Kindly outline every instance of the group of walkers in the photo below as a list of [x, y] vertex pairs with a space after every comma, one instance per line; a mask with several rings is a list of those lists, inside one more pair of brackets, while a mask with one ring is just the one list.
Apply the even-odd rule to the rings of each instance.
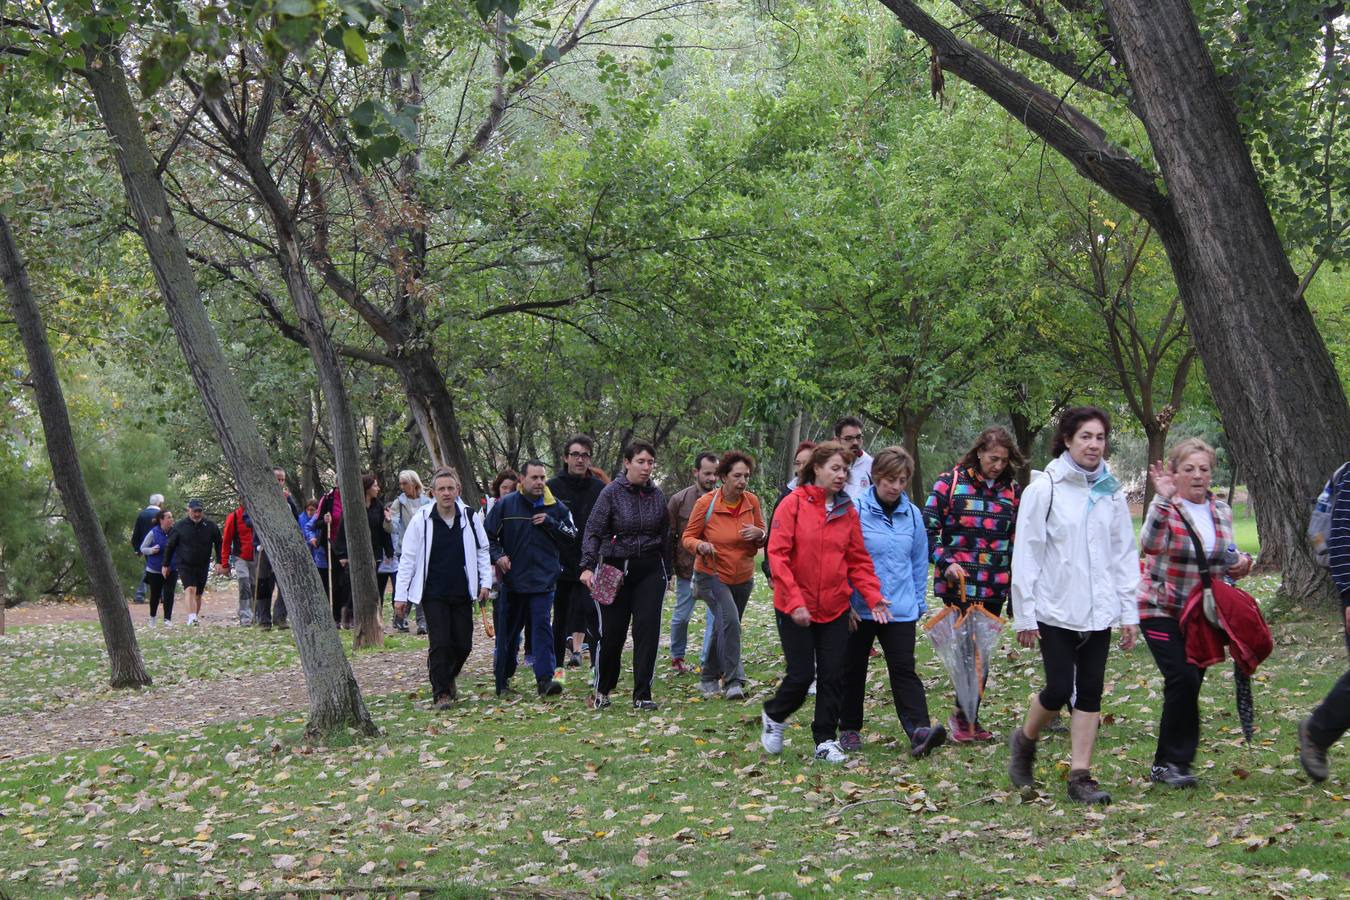
[[[1068, 796], [1084, 804], [1110, 802], [1091, 769], [1113, 629], [1128, 652], [1142, 634], [1164, 679], [1164, 698], [1151, 779], [1174, 788], [1191, 787], [1200, 729], [1198, 698], [1204, 674], [1195, 646], [1205, 639], [1189, 599], [1215, 574], [1229, 583], [1249, 573], [1253, 559], [1234, 546], [1231, 510], [1210, 492], [1216, 453], [1200, 439], [1185, 439], [1148, 472], [1156, 491], [1137, 543], [1125, 492], [1106, 462], [1111, 422], [1102, 409], [1076, 406], [1059, 417], [1050, 463], [1023, 488], [1014, 475], [1023, 462], [1015, 441], [1001, 426], [985, 429], [962, 459], [936, 479], [921, 508], [910, 496], [915, 461], [899, 446], [866, 453], [861, 420], [843, 417], [825, 443], [803, 442], [795, 451], [796, 472], [769, 516], [749, 487], [756, 461], [743, 451], [698, 454], [692, 485], [668, 499], [654, 481], [655, 447], [633, 440], [613, 482], [592, 466], [593, 440], [576, 434], [563, 447], [564, 471], [552, 478], [539, 459], [500, 474], [483, 512], [464, 503], [455, 471], [437, 470], [426, 498], [416, 472], [401, 472], [399, 498], [385, 508], [374, 476], [366, 476], [365, 508], [381, 573], [394, 581], [394, 627], [406, 631], [410, 605], [429, 640], [428, 665], [434, 707], [446, 709], [459, 697], [456, 682], [472, 647], [476, 605], [493, 640], [495, 694], [510, 698], [522, 639], [540, 697], [564, 693], [564, 671], [590, 652], [589, 706], [606, 709], [620, 680], [623, 648], [632, 635], [632, 708], [657, 710], [653, 690], [665, 593], [675, 591], [669, 650], [674, 673], [694, 671], [685, 658], [693, 606], [701, 600], [709, 613], [700, 651], [699, 689], [705, 697], [740, 701], [750, 694], [743, 663], [741, 623], [754, 585], [754, 559], [763, 549], [785, 672], [763, 704], [761, 744], [768, 753], [782, 753], [786, 724], [813, 693], [814, 759], [838, 764], [862, 748], [868, 660], [882, 655], [897, 716], [916, 758], [946, 743], [992, 740], [975, 709], [959, 700], [945, 722], [932, 720], [914, 649], [927, 605], [931, 565], [933, 594], [942, 604], [1011, 617], [1018, 644], [1041, 651], [1045, 681], [1009, 738], [1009, 777], [1017, 787], [1033, 786], [1039, 737], [1067, 710], [1070, 756]], [[158, 508], [137, 547], [146, 555], [152, 619], [161, 600], [169, 621], [175, 570], [193, 598], [214, 552], [250, 578], [251, 610], [263, 615], [256, 596], [272, 592], [255, 542], [240, 539], [249, 523], [241, 507], [221, 538], [193, 500], [185, 522]], [[341, 496], [335, 491], [297, 516], [331, 593], [335, 622], [351, 622]], [[1349, 672], [1299, 730], [1301, 761], [1313, 779], [1327, 778], [1327, 750], [1350, 726]], [[1350, 466], [1327, 487], [1337, 497], [1329, 541], [1333, 576], [1346, 607], [1347, 638], [1350, 642]], [[1234, 656], [1259, 642], [1260, 614], [1232, 607], [1221, 610]], [[285, 622], [280, 595], [262, 622]]]

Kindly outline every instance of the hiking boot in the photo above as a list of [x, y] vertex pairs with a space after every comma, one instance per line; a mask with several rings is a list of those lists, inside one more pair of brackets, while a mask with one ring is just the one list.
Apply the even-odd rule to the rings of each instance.
[[968, 722], [960, 714], [954, 714], [947, 720], [947, 730], [952, 741], [959, 743], [975, 742], [976, 737]]
[[683, 657], [677, 657], [672, 659], [671, 664], [671, 668], [674, 673], [678, 675], [689, 674], [693, 670], [686, 663]]
[[829, 740], [818, 744], [813, 758], [817, 761], [833, 764], [841, 764], [847, 761], [848, 757], [841, 747], [839, 741]]
[[746, 699], [746, 694], [743, 685], [736, 681], [726, 688], [725, 695], [725, 699], [731, 701], [738, 701]]
[[633, 709], [646, 712], [653, 712], [659, 710], [659, 704], [650, 699], [633, 700]]
[[862, 746], [862, 739], [859, 731], [855, 730], [841, 730], [840, 737], [837, 743], [842, 750], [848, 752], [853, 752], [861, 750]]
[[1008, 767], [1009, 777], [1013, 784], [1019, 788], [1032, 787], [1036, 784], [1033, 770], [1036, 754], [1036, 741], [1026, 737], [1020, 725], [1010, 734], [1010, 757]]
[[1320, 747], [1315, 744], [1308, 733], [1308, 727], [1310, 719], [1305, 718], [1299, 724], [1298, 729], [1299, 759], [1305, 771], [1314, 782], [1321, 782], [1327, 780], [1330, 774], [1326, 748]]
[[698, 688], [705, 699], [710, 699], [717, 696], [721, 693], [721, 688], [719, 682], [715, 681], [700, 681]]
[[761, 744], [764, 750], [771, 754], [781, 754], [783, 747], [783, 738], [786, 725], [770, 718], [766, 712], [762, 712], [762, 723]]
[[557, 696], [563, 693], [565, 686], [555, 679], [539, 686], [538, 689], [539, 696], [544, 697], [548, 697]]
[[1067, 794], [1071, 801], [1087, 804], [1108, 804], [1112, 801], [1110, 794], [1101, 788], [1096, 780], [1092, 778], [1089, 771], [1085, 769], [1076, 769], [1069, 772], [1067, 787]]
[[1043, 728], [1044, 732], [1056, 734], [1068, 734], [1070, 729], [1067, 721], [1067, 717], [1063, 714], [1057, 714], [1055, 718], [1048, 725]]
[[933, 750], [945, 743], [947, 736], [946, 729], [940, 724], [929, 728], [920, 728], [916, 730], [911, 738], [911, 746], [910, 755], [915, 758], [919, 758], [925, 756]]
[[1195, 787], [1198, 783], [1198, 778], [1189, 772], [1189, 767], [1171, 763], [1163, 765], [1152, 765], [1150, 778], [1152, 782], [1166, 785], [1173, 788], [1180, 789]]
[[610, 708], [612, 702], [609, 694], [597, 694], [592, 697], [590, 702], [591, 708], [598, 710]]
[[574, 651], [568, 655], [567, 666], [569, 668], [579, 668], [581, 665], [581, 656], [580, 652]]
[[[428, 634], [427, 629], [423, 626], [419, 625], [416, 631], [416, 635], [421, 636], [425, 636]], [[405, 626], [405, 632], [407, 629], [406, 624]]]
[[978, 742], [988, 742], [994, 740], [994, 735], [985, 729], [977, 720], [970, 728], [972, 739]]

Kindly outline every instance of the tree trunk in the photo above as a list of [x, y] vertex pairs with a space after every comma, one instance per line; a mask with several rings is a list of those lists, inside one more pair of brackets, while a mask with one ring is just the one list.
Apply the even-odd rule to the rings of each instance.
[[81, 469], [60, 381], [37, 300], [33, 295], [23, 260], [6, 218], [0, 214], [0, 273], [26, 354], [53, 476], [75, 536], [89, 579], [109, 659], [111, 687], [117, 688], [146, 686], [150, 684], [110, 550], [99, 521]]
[[271, 555], [276, 576], [287, 599], [290, 619], [306, 680], [309, 704], [307, 733], [315, 737], [350, 726], [370, 736], [377, 733], [345, 655], [310, 553], [272, 474], [268, 454], [203, 305], [186, 251], [176, 227], [154, 159], [143, 135], [117, 48], [107, 45], [87, 50], [86, 78], [90, 84], [124, 184], [125, 191], [181, 349], [243, 500]]
[[[1145, 431], [1147, 442], [1147, 463], [1150, 465], [1163, 459], [1167, 435], [1169, 430], [1169, 426], [1160, 426], [1155, 423], [1142, 423]], [[1152, 479], [1146, 475], [1144, 482], [1143, 511], [1147, 511], [1155, 492]]]
[[796, 477], [795, 457], [796, 449], [801, 441], [801, 437], [803, 421], [803, 414], [800, 410], [792, 420], [788, 435], [788, 441], [785, 456], [786, 482]]
[[399, 373], [411, 405], [413, 414], [432, 460], [433, 468], [448, 466], [456, 471], [461, 481], [462, 497], [472, 510], [480, 507], [483, 495], [468, 457], [454, 404], [444, 377], [429, 348], [413, 350], [398, 359], [402, 365]]
[[1314, 564], [1304, 532], [1311, 500], [1350, 442], [1350, 405], [1285, 254], [1232, 109], [1219, 84], [1189, 4], [1183, 0], [1105, 0], [1108, 21], [1168, 189], [1171, 217], [1158, 229], [1184, 300], [1188, 322], [1237, 457], [1244, 461], [1263, 543], [1263, 558], [1283, 569], [1283, 591], [1297, 598], [1332, 597], [1327, 573]]
[[301, 432], [303, 447], [301, 463], [302, 483], [302, 491], [307, 499], [319, 500], [323, 492], [318, 468], [317, 455], [318, 433], [319, 428], [317, 402], [312, 390], [307, 397], [306, 414], [301, 423]]
[[914, 466], [908, 492], [911, 498], [920, 497], [914, 501], [921, 506], [926, 499], [930, 486], [924, 480], [922, 472], [919, 445], [922, 429], [931, 411], [926, 411], [916, 414], [902, 416], [902, 431], [903, 447], [913, 456]]

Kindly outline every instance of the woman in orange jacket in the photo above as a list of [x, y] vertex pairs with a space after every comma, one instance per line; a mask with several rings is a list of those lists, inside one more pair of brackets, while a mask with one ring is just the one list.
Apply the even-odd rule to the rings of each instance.
[[812, 727], [816, 760], [838, 764], [848, 759], [837, 739], [848, 637], [848, 615], [852, 590], [858, 590], [877, 623], [890, 622], [889, 608], [863, 541], [858, 513], [845, 490], [850, 464], [843, 445], [827, 441], [816, 447], [809, 462], [799, 471], [798, 486], [776, 508], [768, 551], [773, 579], [776, 618], [787, 670], [774, 695], [763, 706], [761, 744], [768, 753], [781, 753], [786, 719], [802, 706], [813, 679], [818, 683]]
[[708, 605], [713, 624], [713, 636], [701, 674], [700, 691], [709, 698], [725, 691], [726, 700], [745, 699], [745, 677], [741, 659], [741, 620], [753, 587], [754, 556], [768, 536], [759, 499], [746, 489], [755, 464], [751, 456], [734, 450], [722, 456], [716, 470], [721, 486], [696, 500], [681, 539], [683, 547], [695, 557], [694, 584], [695, 594]]

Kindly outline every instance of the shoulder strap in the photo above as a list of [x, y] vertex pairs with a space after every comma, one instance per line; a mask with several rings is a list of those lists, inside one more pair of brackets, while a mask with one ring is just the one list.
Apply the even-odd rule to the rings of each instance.
[[711, 519], [716, 501], [720, 495], [720, 488], [717, 488], [713, 493], [706, 511], [704, 519], [704, 524], [705, 526]]

